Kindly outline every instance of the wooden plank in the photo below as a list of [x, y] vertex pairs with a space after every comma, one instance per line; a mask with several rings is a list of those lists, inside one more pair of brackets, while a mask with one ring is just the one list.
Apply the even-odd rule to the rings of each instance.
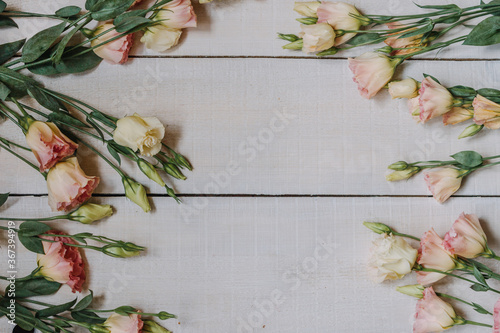
[[[439, 120], [418, 126], [409, 115], [404, 101], [392, 101], [386, 92], [369, 101], [360, 98], [344, 60], [318, 60], [305, 62], [297, 59], [135, 59], [125, 66], [104, 66], [86, 75], [43, 79], [46, 86], [86, 101], [104, 111], [119, 117], [136, 112], [145, 115], [156, 115], [168, 126], [166, 140], [189, 158], [195, 167], [186, 182], [178, 181], [174, 184], [180, 193], [231, 194], [414, 195], [429, 195], [420, 175], [408, 182], [389, 183], [384, 180], [387, 165], [398, 160], [446, 159], [450, 154], [465, 150], [478, 150], [486, 156], [499, 155], [498, 147], [491, 144], [496, 134], [488, 131], [472, 139], [456, 140], [464, 126], [444, 127]], [[447, 85], [463, 84], [478, 87], [495, 87], [497, 80], [497, 62], [444, 62], [414, 61], [405, 66], [405, 75], [421, 78], [421, 73], [431, 73]], [[46, 194], [44, 180], [5, 152], [0, 152], [2, 163], [2, 191], [23, 194]], [[81, 148], [80, 159], [87, 173], [100, 175], [103, 179], [99, 193], [123, 193], [120, 179], [111, 169]], [[465, 183], [460, 195], [499, 195], [499, 184], [490, 180], [499, 172], [493, 168], [473, 175]], [[23, 141], [19, 130], [6, 121], [0, 125], [4, 136]], [[129, 163], [125, 161], [122, 167], [133, 176], [146, 181]], [[147, 181], [152, 193], [164, 193], [162, 189]]]
[[[107, 198], [102, 201], [111, 204], [117, 209], [116, 215], [95, 225], [87, 226], [65, 222], [54, 222], [54, 226], [72, 233], [87, 231], [149, 246], [147, 253], [142, 257], [123, 260], [107, 257], [91, 251], [85, 251], [89, 268], [89, 285], [99, 299], [98, 306], [105, 309], [128, 304], [150, 311], [166, 310], [177, 314], [180, 319], [165, 322], [168, 328], [178, 333], [199, 332], [409, 332], [416, 301], [395, 291], [396, 286], [416, 283], [415, 276], [411, 275], [400, 281], [375, 285], [367, 279], [365, 265], [371, 242], [376, 236], [360, 223], [365, 220], [386, 222], [400, 231], [418, 236], [433, 226], [442, 236], [462, 211], [477, 214], [488, 232], [493, 250], [499, 247], [494, 227], [499, 217], [499, 198], [459, 198], [441, 208], [426, 198], [205, 198], [209, 204], [188, 216], [182, 207], [164, 198], [155, 198], [155, 214], [145, 215], [123, 198]], [[491, 310], [497, 298], [493, 293], [473, 293], [466, 284], [447, 279], [436, 285], [436, 290], [474, 301]], [[1, 211], [2, 216], [41, 216], [46, 212], [44, 198], [23, 197], [11, 199]], [[18, 259], [20, 274], [29, 273], [35, 264], [35, 256], [19, 248]], [[453, 302], [459, 314], [471, 320], [490, 322], [490, 317], [473, 313], [467, 306]], [[201, 205], [200, 198], [186, 198], [186, 207]], [[64, 287], [58, 297], [67, 301], [74, 296]], [[453, 332], [483, 332], [472, 327], [463, 327]], [[274, 295], [280, 295], [278, 300], [271, 306]], [[5, 321], [0, 321], [0, 327], [6, 328]], [[4, 245], [5, 238], [1, 237], [0, 245]]]
[[[201, 5], [194, 0], [200, 26], [196, 29], [188, 29], [182, 38], [179, 46], [164, 53], [157, 53], [146, 49], [141, 46], [136, 47], [132, 53], [136, 55], [162, 56], [271, 56], [302, 57], [306, 55], [301, 52], [292, 52], [281, 48], [285, 43], [277, 39], [276, 34], [280, 32], [287, 33], [300, 33], [300, 24], [294, 20], [300, 16], [293, 11], [293, 1], [289, 1], [217, 0], [207, 5]], [[425, 12], [416, 7], [411, 0], [397, 1], [391, 1], [381, 9], [379, 0], [357, 0], [350, 2], [366, 13], [371, 14], [396, 15], [401, 14], [415, 14]], [[434, 53], [424, 56], [431, 59], [436, 57], [446, 59], [458, 58], [463, 59], [498, 59], [497, 47], [478, 48], [474, 47], [453, 47], [438, 54]], [[67, 4], [77, 4], [83, 6], [83, 0], [41, 2], [32, 0], [13, 0], [8, 3], [14, 8], [34, 12], [41, 12], [50, 13]], [[53, 21], [37, 21], [20, 19], [20, 31], [7, 30], [8, 41], [32, 35], [42, 28], [52, 25]], [[341, 53], [339, 57], [355, 56], [374, 48], [367, 47], [362, 49]], [[471, 6], [470, 1], [466, 0], [446, 1], [441, 3], [455, 3], [464, 7]], [[468, 28], [460, 28], [457, 33], [450, 34], [450, 39], [468, 33]], [[422, 0], [418, 4], [436, 4], [430, 0]]]

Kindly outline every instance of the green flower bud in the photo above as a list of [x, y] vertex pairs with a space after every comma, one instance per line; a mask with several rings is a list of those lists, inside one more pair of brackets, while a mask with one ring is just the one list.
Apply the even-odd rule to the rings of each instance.
[[112, 257], [123, 258], [127, 258], [136, 256], [140, 255], [141, 251], [135, 250], [137, 251], [130, 251], [126, 250], [119, 246], [115, 246], [111, 245], [109, 247], [107, 246], [103, 248], [102, 252], [107, 255]]
[[392, 229], [388, 226], [382, 223], [370, 222], [363, 222], [363, 225], [368, 228], [374, 232], [378, 234], [384, 234], [384, 233], [388, 234], [392, 233]]
[[147, 177], [163, 187], [165, 186], [165, 184], [161, 177], [155, 168], [152, 164], [142, 159], [139, 159], [137, 163], [140, 169]]
[[389, 53], [393, 52], [393, 48], [390, 46], [387, 46], [377, 49], [377, 51], [385, 53]]
[[317, 56], [329, 56], [337, 54], [339, 50], [338, 48], [332, 47], [332, 48], [322, 51], [318, 53], [317, 52]]
[[191, 164], [183, 155], [177, 154], [175, 156], [175, 161], [180, 165], [185, 167], [189, 170], [191, 171], [193, 169]]
[[308, 17], [304, 18], [297, 18], [296, 20], [302, 24], [308, 25], [312, 25], [317, 23], [318, 22], [318, 18], [312, 17]]
[[88, 328], [91, 333], [111, 333], [109, 329], [99, 324], [95, 324], [93, 325], [92, 325]]
[[297, 50], [301, 50], [303, 47], [303, 40], [301, 39], [298, 40], [293, 42], [285, 45], [281, 47], [284, 49]]
[[397, 287], [396, 290], [401, 293], [420, 299], [423, 298], [423, 294], [425, 287], [421, 286], [423, 285], [415, 284], [417, 285], [410, 285]]
[[403, 161], [399, 161], [399, 162], [394, 163], [388, 166], [388, 169], [399, 171], [407, 170], [408, 166], [407, 162]]
[[408, 179], [415, 175], [416, 174], [422, 170], [418, 167], [410, 167], [404, 170], [396, 171], [386, 176], [386, 180], [389, 181], [398, 181]]
[[113, 214], [113, 210], [110, 205], [101, 205], [90, 203], [88, 203], [81, 206], [76, 210], [69, 214], [69, 219], [75, 221], [85, 224], [90, 224], [103, 218], [111, 216]]
[[185, 180], [186, 178], [182, 173], [178, 167], [174, 164], [173, 163], [165, 162], [164, 165], [164, 171], [168, 174], [176, 178], [181, 180]]
[[172, 332], [166, 329], [154, 321], [150, 320], [144, 320], [143, 323], [144, 323], [143, 327], [142, 332], [149, 333], [172, 333]]
[[161, 311], [160, 313], [159, 311], [158, 318], [161, 320], [165, 320], [173, 318], [176, 318], [176, 316], [165, 311]]
[[139, 183], [130, 178], [122, 178], [122, 182], [124, 186], [125, 192], [125, 196], [142, 208], [145, 212], [149, 212], [151, 209], [147, 195], [145, 189], [142, 184]]
[[473, 136], [480, 132], [484, 127], [484, 125], [473, 124], [469, 126], [457, 137], [460, 139]]

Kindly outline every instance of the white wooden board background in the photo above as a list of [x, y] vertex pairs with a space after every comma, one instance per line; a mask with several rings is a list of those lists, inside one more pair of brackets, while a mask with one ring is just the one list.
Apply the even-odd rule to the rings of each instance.
[[[87, 101], [102, 110], [118, 116], [135, 113], [155, 115], [168, 125], [167, 141], [186, 155], [196, 168], [186, 182], [174, 182], [185, 203], [179, 207], [139, 174], [130, 173], [150, 185], [155, 209], [147, 216], [124, 198], [120, 181], [107, 166], [88, 156], [86, 149], [79, 150], [83, 167], [89, 174], [98, 173], [103, 179], [96, 201], [110, 203], [118, 210], [115, 216], [95, 226], [64, 224], [64, 230], [72, 232], [87, 230], [149, 246], [147, 255], [125, 261], [104, 257], [88, 251], [86, 256], [90, 266], [88, 287], [94, 290], [102, 307], [129, 304], [151, 311], [164, 309], [179, 315], [179, 321], [166, 321], [166, 326], [176, 332], [410, 332], [415, 301], [394, 291], [395, 286], [415, 282], [414, 277], [380, 286], [368, 282], [364, 264], [373, 235], [362, 227], [362, 220], [385, 221], [404, 232], [419, 235], [433, 225], [442, 234], [462, 211], [478, 214], [488, 226], [494, 248], [499, 248], [498, 220], [499, 186], [494, 169], [486, 170], [468, 179], [458, 196], [442, 206], [431, 200], [420, 176], [406, 183], [391, 184], [383, 180], [387, 164], [402, 159], [441, 159], [460, 150], [475, 149], [486, 155], [499, 154], [495, 133], [487, 133], [471, 140], [457, 141], [461, 127], [444, 127], [438, 122], [417, 126], [408, 115], [404, 102], [391, 101], [385, 94], [370, 101], [359, 98], [343, 53], [333, 59], [317, 59], [281, 49], [283, 42], [276, 39], [276, 32], [299, 32], [290, 0], [216, 0], [208, 6], [196, 5], [200, 27], [187, 31], [179, 47], [160, 55], [136, 46], [131, 60], [123, 67], [104, 64], [90, 73], [41, 80], [49, 87]], [[499, 87], [498, 48], [454, 48], [406, 63], [404, 75], [420, 79], [423, 72], [432, 74], [448, 85], [463, 84], [479, 87]], [[0, 212], [2, 216], [37, 216], [49, 214], [44, 179], [1, 150], [1, 191], [16, 195]], [[440, 284], [438, 290], [468, 296], [491, 307], [496, 297], [469, 292], [464, 284]], [[48, 11], [76, 1], [15, 1], [10, 2], [17, 8], [34, 11]], [[5, 34], [8, 40], [31, 35], [52, 22], [19, 20], [22, 29]], [[317, 248], [326, 242], [335, 249], [310, 272], [303, 274]], [[411, 0], [390, 0], [382, 14], [415, 11]], [[352, 1], [367, 13], [379, 13], [380, 1]], [[282, 294], [282, 301], [270, 311], [259, 309], [259, 304], [268, 303], [274, 293]], [[35, 256], [23, 251], [21, 264], [27, 273], [35, 266]], [[16, 129], [8, 123], [1, 124], [2, 135], [23, 140]], [[484, 319], [459, 305], [459, 312], [477, 320]], [[456, 332], [481, 332], [486, 330], [463, 327]], [[256, 140], [258, 148], [251, 148], [251, 142]], [[466, 6], [470, 1], [455, 2]], [[1, 321], [2, 332], [8, 327]]]

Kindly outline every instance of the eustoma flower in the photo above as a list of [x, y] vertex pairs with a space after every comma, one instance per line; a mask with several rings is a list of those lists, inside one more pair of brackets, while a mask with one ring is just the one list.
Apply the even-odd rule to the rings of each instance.
[[155, 19], [166, 27], [169, 28], [179, 29], [193, 27], [197, 27], [197, 18], [192, 6], [191, 0], [174, 0], [160, 7], [157, 13]]
[[423, 298], [417, 301], [415, 317], [415, 321], [413, 325], [413, 333], [420, 333], [441, 332], [452, 327], [456, 324], [455, 320], [458, 318], [452, 306], [437, 296], [432, 287], [424, 289]]
[[67, 211], [71, 210], [85, 202], [89, 199], [99, 183], [99, 177], [90, 177], [85, 174], [81, 168], [76, 157], [72, 157], [64, 161], [57, 163], [49, 172], [47, 176], [47, 181], [49, 204], [53, 211]]
[[317, 17], [317, 12], [318, 8], [322, 3], [319, 1], [312, 1], [308, 2], [295, 2], [294, 5], [294, 11], [300, 14], [301, 15], [308, 17]]
[[33, 121], [31, 124], [26, 135], [26, 141], [38, 161], [40, 165], [40, 171], [44, 172], [48, 170], [58, 162], [67, 157], [72, 155], [79, 146], [63, 134], [55, 124], [48, 122]]
[[177, 45], [179, 40], [182, 33], [180, 29], [169, 28], [159, 24], [154, 26], [149, 27], [144, 33], [140, 40], [149, 49], [159, 52], [163, 52]]
[[462, 181], [462, 176], [466, 171], [454, 168], [444, 167], [434, 170], [429, 170], [425, 172], [424, 179], [427, 185], [429, 190], [433, 196], [439, 203], [443, 203], [451, 197], [454, 193], [458, 191], [461, 185]]
[[[116, 64], [124, 64], [128, 59], [128, 55], [133, 42], [133, 34], [130, 34], [117, 38], [120, 34], [120, 33], [116, 31], [114, 25], [110, 23], [105, 23], [96, 28], [93, 33], [96, 38], [91, 41], [91, 46], [95, 47], [94, 51], [98, 56], [111, 63]], [[98, 35], [102, 36], [97, 37]], [[111, 41], [110, 40], [116, 38]]]
[[462, 213], [458, 219], [454, 223], [452, 227], [444, 237], [443, 245], [447, 251], [448, 251], [452, 254], [467, 258], [475, 258], [482, 255], [488, 251], [487, 242], [487, 238], [480, 224], [479, 220], [476, 215]]
[[[73, 292], [81, 292], [82, 286], [86, 280], [85, 267], [83, 260], [78, 248], [67, 245], [65, 244], [76, 244], [71, 238], [54, 236], [46, 236], [42, 235], [39, 237], [54, 242], [43, 242], [43, 249], [45, 254], [38, 254], [37, 261], [39, 269], [37, 274], [42, 276], [49, 280], [70, 286]], [[52, 230], [47, 233], [58, 235], [63, 233], [55, 230]]]
[[[417, 263], [425, 269], [430, 269], [445, 272], [451, 272], [456, 268], [456, 264], [452, 254], [446, 250], [444, 246], [442, 245], [443, 241], [432, 228], [431, 230], [425, 233], [420, 243], [420, 247], [418, 251]], [[437, 272], [427, 271], [417, 271], [417, 280], [419, 284], [426, 286], [431, 284], [445, 277], [446, 275]]]
[[303, 48], [304, 52], [309, 53], [322, 51], [331, 48], [334, 44], [335, 36], [335, 32], [331, 26], [325, 23], [319, 23], [312, 25], [301, 25], [302, 33], [298, 35], [303, 38]]
[[473, 101], [474, 115], [474, 122], [479, 125], [483, 125], [487, 128], [492, 129], [500, 129], [500, 105], [478, 94]]
[[139, 150], [142, 155], [147, 156], [152, 156], [156, 154], [161, 150], [162, 144], [161, 142], [165, 135], [165, 126], [155, 117], [140, 117], [137, 113], [132, 116], [128, 116], [118, 120], [116, 124], [116, 128], [113, 134], [114, 141], [135, 151]]
[[404, 30], [406, 26], [396, 23], [391, 22], [386, 25], [390, 29], [399, 30], [404, 29], [400, 32], [398, 32], [391, 36], [387, 38], [384, 42], [393, 49], [392, 55], [407, 55], [415, 52], [426, 46], [428, 44], [423, 40], [423, 36], [422, 34], [410, 36], [405, 38], [400, 36], [403, 33], [410, 33], [417, 29], [413, 28]]
[[107, 328], [110, 333], [142, 333], [143, 323], [139, 314], [129, 314], [128, 316], [124, 316], [119, 314], [114, 313], [104, 322], [103, 326]]
[[419, 98], [420, 106], [420, 118], [423, 123], [435, 117], [441, 116], [450, 111], [454, 105], [454, 99], [452, 94], [443, 86], [430, 77], [426, 77], [421, 83], [421, 87], [419, 92], [420, 100]]
[[393, 99], [398, 98], [404, 98], [411, 99], [418, 96], [419, 87], [419, 83], [413, 79], [409, 78], [404, 80], [398, 81], [393, 81], [388, 84], [389, 92]]
[[[318, 23], [327, 23], [332, 26], [334, 30], [346, 31], [357, 30], [362, 26], [361, 15], [355, 6], [342, 2], [336, 2], [322, 1], [317, 10]], [[354, 37], [357, 33], [342, 33], [335, 41], [335, 45], [340, 45], [345, 43]]]

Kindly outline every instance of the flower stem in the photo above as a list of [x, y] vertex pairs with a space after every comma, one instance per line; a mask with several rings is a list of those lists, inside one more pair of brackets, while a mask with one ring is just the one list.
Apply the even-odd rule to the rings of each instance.
[[473, 325], [477, 326], [486, 327], [492, 328], [493, 326], [489, 324], [486, 324], [473, 321], [465, 320], [463, 324], [464, 325]]
[[36, 170], [46, 179], [47, 175], [48, 174], [44, 173], [40, 172], [40, 169], [34, 164], [28, 160], [11, 149], [7, 146], [0, 142], [0, 147], [4, 149], [24, 162]]
[[[476, 308], [476, 306], [472, 303], [466, 301], [462, 299], [449, 295], [442, 293], [438, 293], [438, 292], [435, 294], [443, 298], [446, 298], [458, 301], [459, 302], [466, 304], [474, 308]], [[494, 315], [488, 311], [487, 314], [492, 315]]]

